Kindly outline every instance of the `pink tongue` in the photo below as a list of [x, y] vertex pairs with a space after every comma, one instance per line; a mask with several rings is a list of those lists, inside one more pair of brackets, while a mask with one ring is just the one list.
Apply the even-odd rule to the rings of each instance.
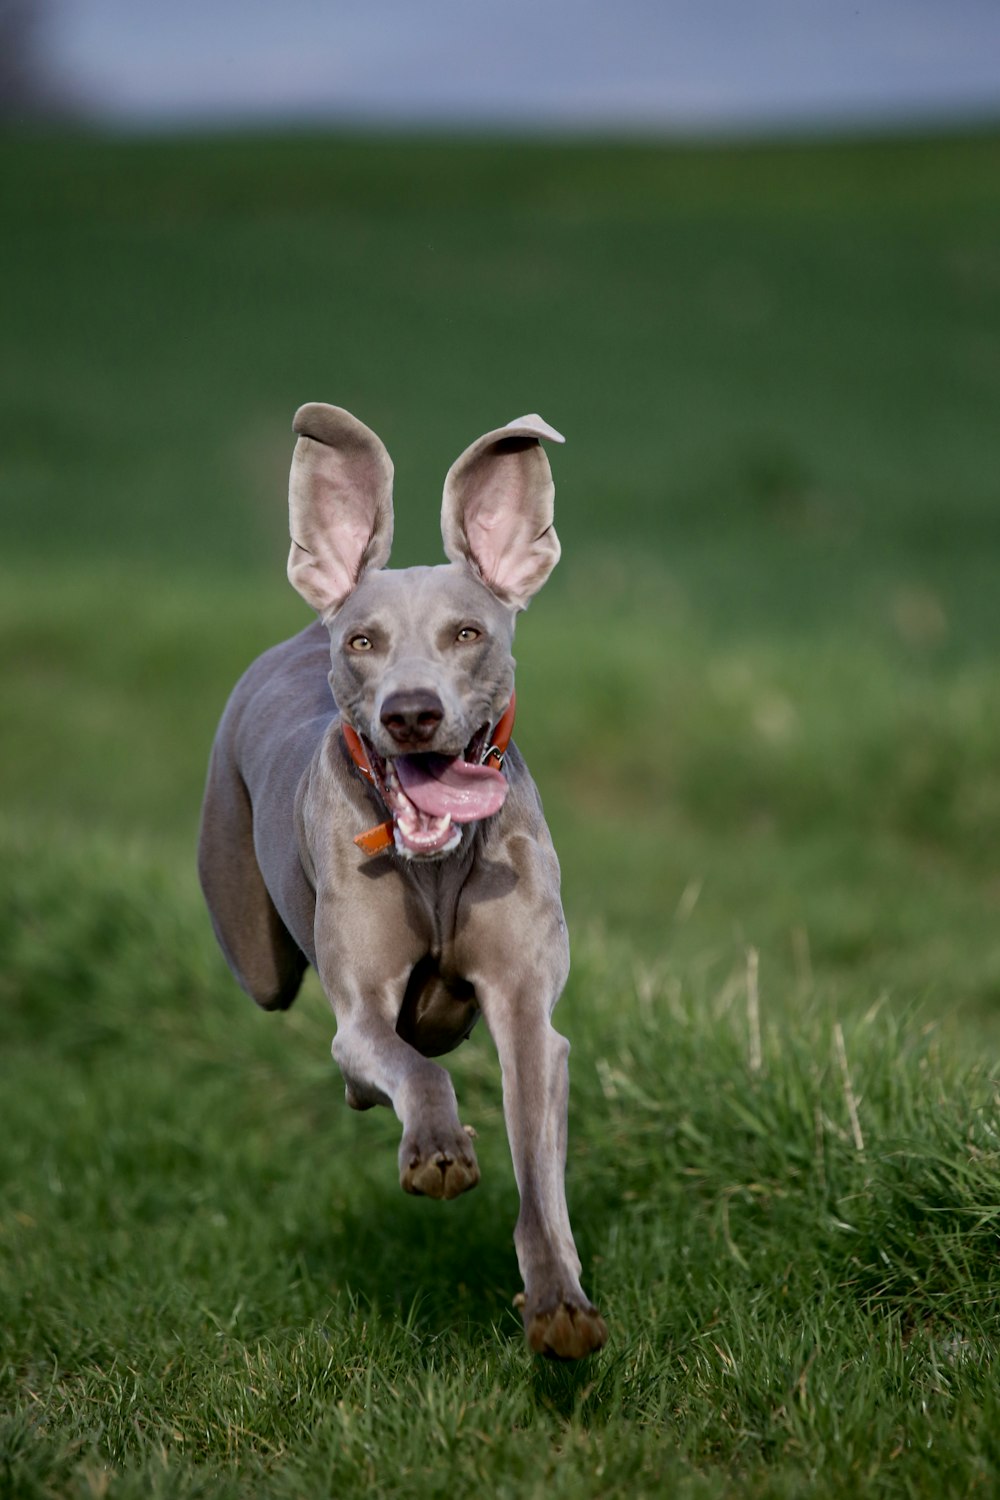
[[420, 811], [436, 818], [448, 813], [454, 822], [474, 821], [492, 815], [500, 809], [507, 795], [508, 783], [501, 773], [493, 768], [469, 763], [460, 757], [452, 758], [429, 754], [417, 757], [400, 756], [395, 759], [394, 765], [399, 782], [406, 795]]

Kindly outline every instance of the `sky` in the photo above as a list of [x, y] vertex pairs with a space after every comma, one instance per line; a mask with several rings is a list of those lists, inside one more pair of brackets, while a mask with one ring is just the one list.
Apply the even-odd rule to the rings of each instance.
[[536, 128], [703, 132], [1000, 118], [1000, 0], [504, 0], [503, 5], [479, 0], [165, 0], [49, 0], [45, 35], [51, 64], [89, 111], [111, 123], [149, 125], [317, 120]]

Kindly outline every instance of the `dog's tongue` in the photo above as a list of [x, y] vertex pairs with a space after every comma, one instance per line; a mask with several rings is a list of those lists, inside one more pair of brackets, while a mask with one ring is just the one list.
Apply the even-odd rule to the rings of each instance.
[[431, 754], [417, 756], [398, 756], [393, 762], [399, 782], [408, 799], [422, 812], [434, 817], [449, 814], [453, 822], [467, 822], [481, 819], [496, 813], [503, 804], [509, 785], [501, 773], [494, 768], [467, 762], [461, 757], [453, 758]]

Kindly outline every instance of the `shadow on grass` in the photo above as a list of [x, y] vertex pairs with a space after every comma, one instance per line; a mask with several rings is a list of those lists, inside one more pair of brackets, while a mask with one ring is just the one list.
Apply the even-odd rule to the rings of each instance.
[[602, 1394], [608, 1382], [609, 1362], [614, 1356], [604, 1352], [581, 1361], [558, 1362], [537, 1358], [533, 1359], [529, 1372], [530, 1389], [536, 1406], [562, 1420], [574, 1419], [588, 1426], [602, 1425], [609, 1420], [610, 1412], [602, 1403]]
[[[409, 1196], [388, 1185], [359, 1182], [357, 1197], [338, 1208], [336, 1216], [293, 1226], [287, 1250], [314, 1284], [347, 1295], [408, 1330], [432, 1353], [441, 1339], [453, 1338], [477, 1355], [500, 1342], [518, 1350], [524, 1345], [521, 1318], [512, 1301], [522, 1286], [511, 1236], [518, 1211], [516, 1188], [489, 1169], [477, 1190], [445, 1204]], [[541, 1359], [531, 1360], [531, 1389], [538, 1404], [564, 1417], [577, 1412], [593, 1385], [596, 1367], [593, 1361], [565, 1365]]]
[[293, 1228], [291, 1249], [312, 1279], [337, 1291], [347, 1291], [378, 1309], [411, 1319], [423, 1332], [438, 1333], [461, 1324], [479, 1333], [494, 1326], [516, 1330], [519, 1325], [511, 1301], [520, 1284], [511, 1237], [517, 1202], [501, 1187], [490, 1193], [482, 1190], [445, 1204], [411, 1197], [369, 1181], [358, 1184], [358, 1198], [339, 1206], [335, 1219], [324, 1216]]

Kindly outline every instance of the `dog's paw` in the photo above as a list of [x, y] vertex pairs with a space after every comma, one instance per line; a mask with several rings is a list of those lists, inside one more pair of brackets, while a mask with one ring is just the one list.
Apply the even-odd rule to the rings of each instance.
[[548, 1358], [568, 1361], [582, 1358], [602, 1348], [607, 1340], [607, 1327], [597, 1309], [591, 1305], [563, 1299], [531, 1308], [524, 1294], [520, 1294], [514, 1301], [522, 1310], [527, 1341], [533, 1352]]
[[400, 1181], [404, 1191], [437, 1199], [451, 1199], [476, 1186], [481, 1178], [469, 1130], [463, 1129], [444, 1140], [444, 1132], [429, 1135], [426, 1142], [405, 1136], [400, 1149]]

